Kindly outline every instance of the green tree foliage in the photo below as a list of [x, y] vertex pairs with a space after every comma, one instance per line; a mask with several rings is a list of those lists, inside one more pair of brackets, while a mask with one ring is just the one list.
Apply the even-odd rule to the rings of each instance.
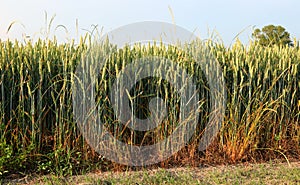
[[257, 41], [260, 45], [265, 46], [282, 45], [286, 45], [293, 46], [293, 43], [291, 39], [290, 38], [290, 34], [286, 31], [284, 27], [280, 26], [268, 25], [262, 28], [262, 30], [256, 28], [252, 34], [252, 38], [253, 37], [256, 43]]

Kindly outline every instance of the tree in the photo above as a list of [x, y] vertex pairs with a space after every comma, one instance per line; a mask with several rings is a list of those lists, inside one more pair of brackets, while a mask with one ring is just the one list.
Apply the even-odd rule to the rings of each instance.
[[280, 26], [268, 25], [264, 27], [261, 29], [263, 30], [257, 29], [256, 28], [252, 34], [253, 39], [254, 37], [255, 42], [257, 42], [261, 45], [264, 46], [283, 45], [293, 46], [293, 43], [291, 39], [290, 38], [290, 34], [286, 31], [284, 27]]

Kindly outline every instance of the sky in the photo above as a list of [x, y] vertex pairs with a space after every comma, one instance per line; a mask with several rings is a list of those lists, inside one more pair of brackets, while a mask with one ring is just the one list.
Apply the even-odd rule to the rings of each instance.
[[[45, 30], [45, 25], [49, 25], [50, 19], [54, 16], [49, 32], [50, 39], [54, 34], [62, 42], [67, 42], [72, 39], [78, 40], [81, 35], [93, 30], [93, 26], [97, 25], [98, 30], [104, 34], [126, 24], [143, 21], [161, 21], [175, 24], [188, 30], [194, 33], [202, 39], [213, 38], [222, 41], [226, 45], [231, 45], [237, 36], [243, 43], [247, 44], [251, 38], [251, 34], [255, 28], [259, 28], [271, 24], [284, 26], [290, 34], [292, 38], [300, 39], [300, 1], [298, 0], [238, 0], [207, 0], [205, 1], [197, 0], [111, 0], [28, 0], [24, 1], [18, 0], [0, 0], [1, 4], [0, 9], [0, 40], [13, 39], [23, 40], [26, 36], [34, 40], [46, 37]], [[7, 31], [11, 23], [12, 25], [7, 33]], [[47, 14], [47, 22], [44, 15]]]

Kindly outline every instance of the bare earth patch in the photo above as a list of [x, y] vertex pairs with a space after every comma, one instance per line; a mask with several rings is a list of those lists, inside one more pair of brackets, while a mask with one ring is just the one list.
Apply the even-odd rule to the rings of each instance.
[[289, 165], [286, 163], [273, 163], [251, 164], [246, 163], [237, 165], [222, 166], [194, 167], [185, 167], [166, 169], [161, 168], [153, 170], [130, 171], [122, 172], [100, 172], [68, 177], [59, 177], [51, 175], [35, 177], [27, 177], [20, 179], [12, 179], [3, 181], [4, 184], [78, 184], [82, 185], [103, 184], [181, 184], [179, 185], [188, 184], [300, 184], [300, 162], [293, 162]]

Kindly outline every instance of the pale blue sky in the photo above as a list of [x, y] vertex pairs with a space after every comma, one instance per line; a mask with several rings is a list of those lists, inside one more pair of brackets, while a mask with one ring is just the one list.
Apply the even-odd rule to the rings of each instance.
[[[24, 1], [10, 0], [1, 0], [0, 13], [0, 38], [3, 40], [9, 38], [15, 38], [22, 39], [22, 35], [28, 35], [35, 39], [39, 37], [44, 37], [40, 33], [45, 24], [44, 12], [47, 11], [49, 21], [52, 15], [56, 14], [51, 31], [52, 34], [56, 34], [59, 40], [65, 41], [69, 38], [77, 39], [76, 30], [76, 18], [78, 21], [79, 35], [84, 34], [88, 30], [92, 30], [91, 25], [98, 25], [99, 28], [103, 27], [104, 33], [127, 24], [140, 21], [162, 21], [172, 23], [172, 17], [168, 7], [171, 7], [175, 17], [175, 24], [191, 31], [197, 30], [195, 33], [203, 39], [208, 38], [208, 30], [212, 31], [216, 30], [219, 34], [226, 45], [229, 45], [237, 34], [247, 28], [239, 37], [245, 43], [247, 43], [252, 33], [253, 26], [260, 28], [269, 24], [282, 25], [290, 32], [292, 37], [300, 38], [300, 1], [296, 0], [287, 0], [283, 1], [275, 0], [256, 0], [248, 1], [229, 0], [225, 1], [209, 0], [204, 1], [196, 0], [164, 0], [109, 0], [105, 1], [101, 0], [85, 0], [79, 1], [73, 0], [28, 0]], [[64, 30], [60, 27], [55, 31], [56, 25], [64, 25], [69, 30], [69, 35], [65, 34]], [[9, 25], [14, 21], [18, 21], [11, 29], [8, 34], [6, 32]]]

